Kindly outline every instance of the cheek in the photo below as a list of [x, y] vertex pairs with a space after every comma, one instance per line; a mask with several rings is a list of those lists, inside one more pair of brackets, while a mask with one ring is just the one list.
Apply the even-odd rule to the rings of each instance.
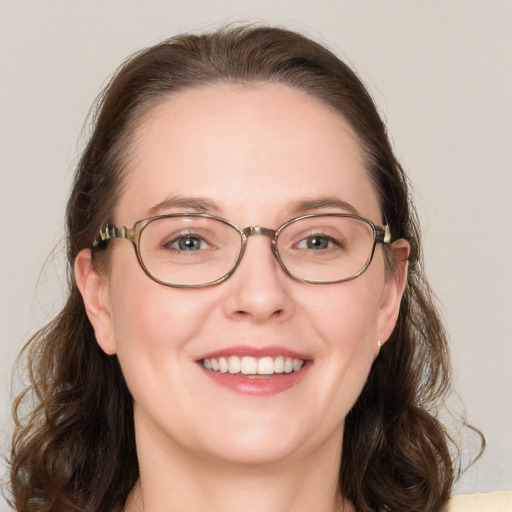
[[163, 286], [151, 280], [141, 269], [132, 254], [120, 250], [112, 267], [110, 284], [111, 316], [112, 328], [117, 354], [128, 384], [134, 394], [145, 386], [138, 382], [144, 378], [146, 382], [169, 378], [169, 375], [178, 375], [180, 371], [180, 362], [193, 358], [194, 340], [213, 307], [207, 295], [197, 290], [181, 290]]
[[312, 320], [311, 325], [315, 332], [315, 337], [320, 340], [317, 365], [322, 374], [320, 378], [329, 391], [325, 393], [326, 398], [331, 401], [332, 408], [326, 404], [326, 408], [334, 415], [344, 416], [356, 401], [364, 385], [377, 352], [377, 331], [381, 289], [375, 286], [375, 282], [369, 279], [365, 281], [364, 274], [356, 280], [331, 286], [316, 292], [313, 300], [308, 301], [307, 307]]
[[191, 290], [180, 290], [164, 287], [145, 278], [147, 282], [135, 287], [133, 282], [129, 285], [119, 287], [113, 295], [113, 318], [114, 332], [119, 354], [131, 350], [149, 354], [153, 352], [158, 353], [162, 350], [171, 350], [181, 348], [193, 339], [212, 307]]
[[328, 340], [333, 347], [337, 348], [341, 345], [358, 347], [364, 340], [373, 339], [377, 330], [378, 317], [382, 288], [375, 286], [375, 281], [371, 279], [365, 279], [366, 275], [362, 274], [358, 279], [334, 285], [326, 285], [319, 289], [302, 304], [303, 311], [308, 311], [314, 327], [324, 333], [322, 337]]
[[181, 393], [183, 389], [194, 389], [194, 372], [189, 371], [197, 353], [197, 342], [214, 304], [190, 290], [180, 290], [164, 287], [144, 276], [145, 281], [135, 288], [133, 281], [131, 286], [119, 287], [116, 294], [118, 299], [114, 308], [114, 333], [117, 345], [117, 354], [126, 382], [134, 401], [139, 422], [143, 418], [152, 428], [156, 425], [169, 432], [173, 432], [173, 437], [186, 436], [187, 422], [181, 420], [182, 413], [189, 408], [191, 394]]

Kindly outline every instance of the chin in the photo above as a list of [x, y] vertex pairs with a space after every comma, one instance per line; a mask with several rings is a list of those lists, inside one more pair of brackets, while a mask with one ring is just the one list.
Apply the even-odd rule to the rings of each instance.
[[282, 464], [292, 460], [297, 457], [300, 451], [300, 446], [293, 446], [287, 443], [286, 445], [275, 440], [273, 442], [244, 444], [236, 442], [224, 450], [218, 450], [218, 447], [212, 454], [213, 458], [224, 464], [256, 468]]
[[251, 466], [273, 465], [293, 460], [307, 450], [312, 439], [311, 432], [315, 430], [311, 425], [305, 425], [303, 419], [287, 417], [262, 418], [247, 414], [244, 419], [230, 421], [217, 425], [217, 436], [210, 430], [208, 435], [203, 440], [204, 452], [209, 452], [211, 457], [228, 464]]

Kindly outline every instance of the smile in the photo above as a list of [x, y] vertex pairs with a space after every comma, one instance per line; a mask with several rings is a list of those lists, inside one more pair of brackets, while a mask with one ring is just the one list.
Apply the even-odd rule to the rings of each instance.
[[273, 357], [268, 356], [259, 358], [248, 356], [239, 357], [235, 356], [213, 358], [204, 358], [201, 362], [205, 369], [213, 372], [248, 375], [246, 376], [257, 375], [288, 374], [297, 372], [303, 368], [305, 361], [301, 359], [283, 356]]

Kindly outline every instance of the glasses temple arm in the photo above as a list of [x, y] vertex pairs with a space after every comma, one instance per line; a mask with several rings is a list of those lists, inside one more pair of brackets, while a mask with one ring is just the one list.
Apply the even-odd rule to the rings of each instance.
[[114, 239], [129, 239], [128, 230], [126, 226], [119, 228], [112, 224], [107, 224], [100, 229], [98, 238], [95, 239], [93, 243], [93, 248], [98, 247], [102, 243], [109, 240]]
[[391, 242], [391, 232], [388, 224], [383, 227], [376, 227], [376, 243], [390, 244]]

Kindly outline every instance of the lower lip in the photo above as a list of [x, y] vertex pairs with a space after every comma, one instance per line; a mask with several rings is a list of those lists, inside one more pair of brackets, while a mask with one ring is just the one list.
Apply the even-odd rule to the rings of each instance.
[[306, 362], [302, 369], [296, 372], [286, 374], [275, 374], [267, 376], [245, 376], [241, 374], [236, 374], [224, 373], [208, 370], [200, 366], [206, 375], [216, 383], [229, 389], [239, 394], [255, 396], [268, 396], [280, 393], [290, 389], [300, 383], [306, 375], [311, 365], [309, 362]]

